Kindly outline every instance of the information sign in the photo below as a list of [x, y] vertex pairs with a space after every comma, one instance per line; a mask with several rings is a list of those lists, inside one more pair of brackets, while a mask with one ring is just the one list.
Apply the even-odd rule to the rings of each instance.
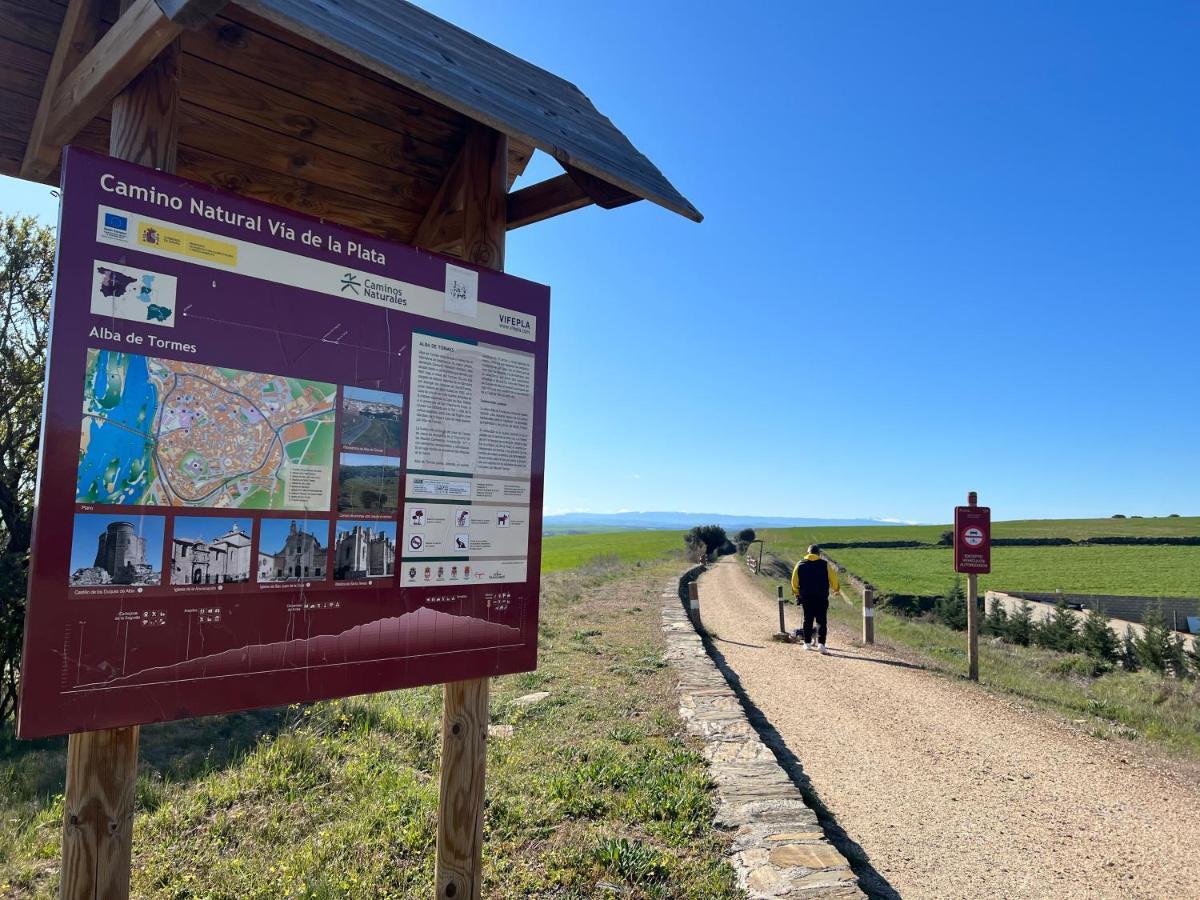
[[966, 573], [986, 574], [990, 572], [990, 508], [977, 506], [959, 506], [955, 508], [954, 531], [954, 546], [955, 572]]
[[37, 737], [530, 670], [536, 666], [549, 289], [514, 277], [449, 263], [447, 259], [141, 167], [71, 148], [65, 156], [59, 244], [19, 715], [19, 735]]

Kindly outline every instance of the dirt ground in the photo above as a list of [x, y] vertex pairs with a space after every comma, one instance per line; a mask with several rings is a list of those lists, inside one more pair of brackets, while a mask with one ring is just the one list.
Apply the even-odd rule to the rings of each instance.
[[[1194, 865], [1200, 842], [1200, 782], [1155, 767], [1156, 760], [1132, 746], [1095, 739], [1045, 713], [991, 695], [974, 686], [918, 669], [885, 651], [852, 646], [858, 635], [831, 623], [829, 657], [770, 639], [777, 626], [777, 607], [732, 557], [718, 564], [699, 581], [703, 622], [745, 691], [797, 757], [820, 800], [885, 881], [872, 891], [876, 896], [918, 898], [1200, 898], [1200, 878]], [[799, 627], [799, 608], [788, 605], [788, 628]]]

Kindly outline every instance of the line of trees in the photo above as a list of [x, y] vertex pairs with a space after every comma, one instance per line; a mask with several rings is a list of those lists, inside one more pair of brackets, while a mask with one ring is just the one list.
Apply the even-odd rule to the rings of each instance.
[[[1112, 631], [1108, 619], [1099, 608], [1092, 608], [1081, 621], [1063, 600], [1059, 600], [1049, 616], [1039, 621], [1034, 621], [1032, 604], [1022, 600], [1015, 612], [1010, 613], [998, 598], [992, 601], [981, 624], [981, 633], [1021, 646], [1033, 646], [1065, 653], [1081, 654], [1092, 661], [1092, 674], [1101, 674], [1119, 666], [1127, 671], [1145, 670], [1182, 679], [1200, 676], [1200, 646], [1188, 649], [1183, 638], [1169, 627], [1160, 608], [1151, 608], [1144, 616], [1142, 634], [1136, 634], [1130, 626], [1122, 639]], [[950, 590], [934, 604], [933, 614], [936, 620], [956, 630], [966, 630], [967, 612], [965, 595], [960, 580], [956, 579]]]
[[54, 254], [54, 232], [31, 217], [0, 217], [0, 353], [0, 563], [0, 724], [15, 715], [22, 643], [32, 521], [33, 492], [36, 475]]

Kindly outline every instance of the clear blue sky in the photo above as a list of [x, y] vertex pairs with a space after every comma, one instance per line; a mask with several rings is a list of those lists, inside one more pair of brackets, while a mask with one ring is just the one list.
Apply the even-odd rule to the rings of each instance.
[[[507, 268], [553, 287], [546, 511], [649, 509], [943, 521], [970, 488], [1002, 518], [1200, 512], [1198, 369], [1200, 334], [1200, 117], [1200, 5], [1180, 3], [777, 3], [616, 2], [593, 4], [426, 2], [438, 14], [577, 83], [707, 216], [699, 226], [644, 202], [611, 212], [589, 209], [510, 234]], [[558, 173], [545, 157], [530, 170], [538, 178]]]

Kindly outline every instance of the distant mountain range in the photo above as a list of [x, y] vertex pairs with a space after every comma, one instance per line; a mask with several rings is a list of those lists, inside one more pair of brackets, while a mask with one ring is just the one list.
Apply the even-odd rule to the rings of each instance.
[[626, 512], [622, 513], [572, 513], [544, 516], [543, 531], [550, 533], [554, 532], [623, 529], [655, 530], [685, 530], [698, 525], [718, 525], [729, 531], [743, 528], [788, 527], [867, 526], [897, 524], [873, 519], [842, 519], [796, 518], [746, 515], [709, 514], [674, 512]]

